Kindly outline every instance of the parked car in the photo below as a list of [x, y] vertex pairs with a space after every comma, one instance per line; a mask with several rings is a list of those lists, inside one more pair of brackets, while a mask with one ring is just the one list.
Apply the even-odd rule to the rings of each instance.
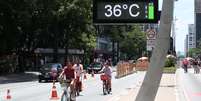
[[97, 62], [90, 64], [88, 68], [87, 69], [88, 73], [91, 73], [93, 69], [94, 73], [98, 73], [101, 69], [102, 71], [103, 65], [101, 63]]
[[38, 77], [38, 81], [40, 82], [44, 80], [46, 83], [46, 81], [50, 81], [51, 79], [51, 82], [54, 78], [56, 80], [59, 75], [62, 71], [62, 65], [59, 63], [48, 63], [44, 65], [40, 68], [40, 75]]

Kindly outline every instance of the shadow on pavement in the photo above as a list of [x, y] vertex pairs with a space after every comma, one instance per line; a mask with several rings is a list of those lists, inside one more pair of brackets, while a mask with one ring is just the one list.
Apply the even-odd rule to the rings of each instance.
[[12, 83], [23, 82], [36, 81], [38, 78], [38, 74], [35, 72], [24, 72], [26, 73], [21, 73], [11, 74], [3, 76], [0, 76], [0, 84], [5, 84]]

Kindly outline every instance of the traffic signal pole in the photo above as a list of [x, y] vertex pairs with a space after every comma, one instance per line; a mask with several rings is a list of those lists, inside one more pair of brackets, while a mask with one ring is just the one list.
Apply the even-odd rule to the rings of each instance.
[[163, 68], [165, 63], [166, 56], [169, 48], [170, 41], [171, 25], [173, 18], [173, 12], [174, 4], [174, 0], [163, 0], [163, 4], [162, 8], [161, 17], [159, 28], [159, 32], [157, 36], [155, 48], [154, 48], [150, 63], [148, 69], [141, 87], [139, 92], [137, 96], [135, 101], [154, 101], [158, 90], [163, 72]]

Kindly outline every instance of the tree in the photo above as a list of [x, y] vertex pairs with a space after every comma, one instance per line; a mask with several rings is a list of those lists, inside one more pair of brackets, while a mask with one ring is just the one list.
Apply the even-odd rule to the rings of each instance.
[[94, 40], [89, 41], [90, 39], [86, 41], [86, 37], [91, 38], [96, 36], [94, 29], [92, 25], [92, 1], [88, 0], [34, 0], [30, 1], [24, 0], [19, 1], [17, 0], [1, 0], [0, 3], [0, 53], [3, 54], [7, 52], [17, 51], [24, 59], [24, 50], [28, 50], [30, 54], [32, 52], [37, 48], [53, 48], [56, 54], [58, 48], [66, 48], [66, 50], [69, 48], [77, 48], [81, 49], [88, 46], [88, 42], [94, 42]]
[[192, 57], [196, 57], [197, 56], [201, 53], [201, 49], [199, 48], [191, 48], [188, 52], [188, 56]]
[[139, 26], [135, 25], [136, 26], [132, 26], [131, 31], [124, 34], [124, 39], [120, 42], [120, 46], [121, 52], [125, 53], [129, 60], [130, 59], [136, 59], [142, 55], [142, 52], [146, 50], [146, 38], [145, 33], [144, 33], [140, 30]]
[[146, 50], [146, 38], [145, 33], [143, 33], [140, 29], [139, 25], [136, 25], [132, 26], [104, 26], [105, 32], [106, 35], [110, 37], [113, 44], [112, 43], [113, 49], [113, 54], [114, 52], [114, 44], [116, 41], [119, 45], [119, 48], [121, 52], [122, 55], [123, 53], [123, 57], [126, 56], [128, 60], [129, 59], [135, 59], [141, 56], [142, 52]]

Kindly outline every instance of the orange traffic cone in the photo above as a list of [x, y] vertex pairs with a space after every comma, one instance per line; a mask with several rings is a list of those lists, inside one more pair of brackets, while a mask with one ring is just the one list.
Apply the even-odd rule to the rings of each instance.
[[54, 100], [58, 100], [59, 98], [57, 94], [56, 85], [55, 87], [55, 82], [53, 82], [53, 85], [51, 94], [51, 98], [49, 99]]
[[8, 88], [7, 93], [6, 100], [10, 100], [11, 99], [10, 90]]

